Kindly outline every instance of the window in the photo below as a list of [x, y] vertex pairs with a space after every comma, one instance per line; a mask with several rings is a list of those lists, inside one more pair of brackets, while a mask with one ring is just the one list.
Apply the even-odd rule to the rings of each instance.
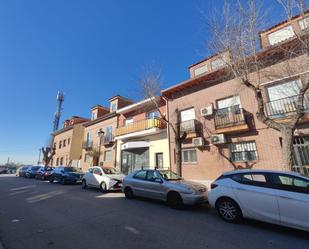
[[60, 160], [60, 165], [63, 165], [63, 157], [61, 157]]
[[113, 136], [112, 132], [113, 134], [112, 130], [113, 130], [112, 126], [108, 126], [107, 128], [106, 126], [105, 139], [107, 141], [112, 141], [113, 140]]
[[230, 97], [220, 100], [217, 101], [217, 105], [218, 109], [232, 109], [239, 108], [241, 107], [240, 98], [239, 96], [233, 96], [231, 97]]
[[190, 120], [194, 120], [195, 118], [195, 112], [194, 108], [192, 108], [185, 110], [181, 111], [181, 122], [189, 121]]
[[294, 36], [293, 26], [289, 25], [272, 33], [268, 35], [268, 38], [270, 45], [273, 45], [283, 41], [290, 38]]
[[125, 126], [127, 126], [131, 124], [133, 124], [133, 118], [126, 118], [125, 121]]
[[111, 111], [111, 112], [115, 112], [117, 109], [117, 104], [115, 103], [111, 103], [111, 109], [110, 107]]
[[59, 158], [57, 158], [56, 161], [56, 166], [60, 165], [59, 164]]
[[194, 70], [194, 75], [197, 76], [207, 72], [208, 70], [208, 66], [207, 65], [203, 65], [195, 69]]
[[281, 99], [294, 96], [299, 94], [301, 84], [299, 80], [294, 80], [283, 83], [267, 87], [268, 97], [269, 95], [269, 100], [272, 101]]
[[68, 142], [67, 142], [69, 146], [70, 144], [70, 138], [68, 138]]
[[257, 160], [258, 158], [257, 150], [256, 147], [256, 143], [253, 141], [249, 142], [232, 143], [230, 146], [231, 159], [233, 162], [250, 161]]
[[62, 141], [60, 141], [59, 144], [59, 150], [62, 146]]
[[299, 25], [301, 29], [301, 30], [305, 30], [305, 29], [309, 28], [309, 17], [307, 17], [299, 21]]
[[53, 148], [56, 148], [56, 141], [53, 146]]
[[182, 162], [185, 163], [195, 163], [197, 162], [197, 158], [196, 149], [187, 149], [182, 151]]
[[281, 174], [272, 174], [273, 183], [275, 187], [275, 188], [288, 191], [295, 192], [308, 193], [309, 195], [309, 181], [301, 178], [299, 177]]
[[267, 179], [266, 175], [261, 173], [250, 173], [246, 174], [239, 174], [233, 175], [231, 178], [235, 181], [244, 184], [258, 186], [266, 186], [268, 182]]
[[112, 159], [112, 151], [110, 150], [106, 151], [104, 151], [104, 161], [111, 161]]
[[159, 115], [158, 111], [150, 111], [152, 112], [148, 112], [146, 116], [147, 119], [156, 119], [160, 116]]
[[102, 173], [101, 169], [97, 168], [94, 168], [93, 173], [94, 174], [99, 175], [103, 174]]
[[223, 59], [219, 58], [214, 60], [211, 62], [211, 64], [212, 70], [216, 70], [224, 66], [224, 62]]
[[87, 139], [86, 141], [87, 143], [87, 146], [90, 146], [92, 141], [92, 137], [90, 133], [88, 131], [87, 136], [86, 140]]
[[147, 176], [146, 180], [147, 179], [149, 181], [155, 181], [157, 179], [161, 179], [161, 177], [160, 173], [159, 173], [156, 171], [148, 171]]
[[138, 179], [145, 180], [146, 178], [147, 171], [143, 170], [142, 171], [138, 171], [134, 176], [134, 178]]
[[84, 161], [85, 162], [90, 162], [91, 157], [87, 154], [85, 154]]
[[97, 112], [95, 111], [93, 112], [92, 113], [91, 120], [93, 120], [97, 118]]
[[63, 140], [63, 147], [67, 146], [66, 145], [66, 140]]

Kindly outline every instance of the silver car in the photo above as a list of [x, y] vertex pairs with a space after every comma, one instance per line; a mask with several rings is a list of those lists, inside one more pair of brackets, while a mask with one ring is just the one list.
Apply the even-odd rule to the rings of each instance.
[[174, 208], [179, 208], [185, 205], [193, 205], [205, 202], [207, 201], [207, 189], [204, 185], [194, 182], [184, 180], [175, 173], [171, 171], [167, 170], [157, 170], [143, 169], [134, 172], [125, 177], [123, 181], [123, 185], [122, 189], [127, 199], [134, 198], [132, 197], [136, 196], [144, 197], [159, 200], [166, 201], [168, 205]]

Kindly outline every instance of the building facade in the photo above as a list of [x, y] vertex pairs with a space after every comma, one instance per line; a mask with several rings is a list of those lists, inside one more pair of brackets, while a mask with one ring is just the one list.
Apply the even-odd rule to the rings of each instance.
[[118, 119], [119, 115], [115, 112], [119, 109], [117, 108], [122, 108], [128, 105], [134, 103], [128, 99], [118, 95], [109, 100], [110, 106], [107, 108], [99, 105], [95, 106], [91, 109], [91, 120], [83, 124], [84, 128], [85, 127], [83, 139], [82, 160], [81, 164], [82, 166], [82, 170], [85, 171], [91, 166], [116, 167], [116, 156], [117, 148], [116, 150], [117, 143], [115, 143], [115, 133], [118, 123]]
[[[117, 168], [125, 174], [127, 174], [135, 170], [143, 168], [169, 168], [170, 163], [169, 160], [169, 147], [167, 131], [167, 126], [160, 116], [160, 112], [166, 114], [166, 106], [161, 98], [153, 98], [141, 101], [117, 110], [117, 114], [119, 114], [118, 127], [116, 130], [116, 135], [115, 139], [117, 143]], [[153, 105], [153, 101], [157, 101], [160, 111]]]
[[[182, 145], [182, 171], [185, 178], [202, 182], [208, 184], [226, 171], [242, 168], [253, 168], [282, 170], [281, 133], [269, 127], [257, 119], [258, 105], [253, 91], [240, 83], [238, 79], [227, 77], [222, 57], [228, 58], [228, 53], [212, 56], [189, 67], [190, 79], [162, 91], [163, 96], [168, 100], [169, 120], [176, 123], [175, 110], [180, 110], [181, 121], [180, 128], [182, 135], [184, 132], [188, 135]], [[254, 71], [249, 77], [253, 82], [260, 85], [263, 94], [266, 116], [278, 122], [288, 122], [291, 116], [296, 110], [296, 103], [301, 85], [309, 78], [308, 55], [304, 54], [299, 54], [292, 57], [278, 59], [275, 64], [265, 65], [258, 76]], [[303, 31], [308, 31], [309, 25], [308, 15], [304, 17], [298, 17], [280, 24], [273, 28], [260, 33], [262, 50], [259, 54], [260, 58], [280, 57], [285, 47], [295, 42], [296, 35]], [[308, 113], [299, 121], [296, 133], [301, 135], [295, 137], [294, 148], [294, 160], [295, 168], [308, 170], [309, 160], [308, 154], [309, 150], [309, 124]], [[175, 158], [174, 134], [169, 132], [171, 158]], [[309, 96], [306, 92], [304, 102], [304, 109], [309, 112]], [[175, 159], [171, 159], [171, 169], [175, 169]]]
[[84, 128], [83, 124], [89, 120], [84, 118], [74, 116], [63, 123], [63, 128], [53, 133], [52, 132], [53, 146], [55, 149], [55, 154], [51, 162], [51, 166], [66, 166], [74, 164], [74, 166], [80, 166], [80, 161], [82, 154], [82, 145], [84, 134]]

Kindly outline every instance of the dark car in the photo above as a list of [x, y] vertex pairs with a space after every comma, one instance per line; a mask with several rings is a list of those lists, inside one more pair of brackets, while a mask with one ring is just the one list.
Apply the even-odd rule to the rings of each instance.
[[69, 167], [59, 166], [53, 170], [51, 175], [49, 179], [50, 184], [51, 183], [55, 181], [57, 181], [61, 183], [61, 184], [72, 183], [81, 183], [84, 173], [78, 169], [74, 167]]
[[36, 173], [35, 177], [36, 179], [45, 180], [49, 180], [52, 173], [54, 169], [53, 167], [41, 167]]
[[34, 178], [37, 172], [41, 167], [39, 166], [32, 166], [28, 167], [28, 168], [25, 173], [25, 176], [28, 178]]
[[30, 166], [24, 166], [20, 168], [18, 172], [18, 176], [23, 177], [27, 176], [26, 175], [26, 173], [28, 169]]

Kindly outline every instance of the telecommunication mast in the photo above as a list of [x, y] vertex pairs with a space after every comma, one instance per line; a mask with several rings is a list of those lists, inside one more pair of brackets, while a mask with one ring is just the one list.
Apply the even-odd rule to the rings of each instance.
[[53, 128], [53, 132], [58, 130], [59, 126], [60, 119], [62, 110], [62, 106], [64, 101], [64, 93], [62, 91], [58, 91], [56, 99], [57, 99], [57, 107], [56, 111], [54, 115]]

